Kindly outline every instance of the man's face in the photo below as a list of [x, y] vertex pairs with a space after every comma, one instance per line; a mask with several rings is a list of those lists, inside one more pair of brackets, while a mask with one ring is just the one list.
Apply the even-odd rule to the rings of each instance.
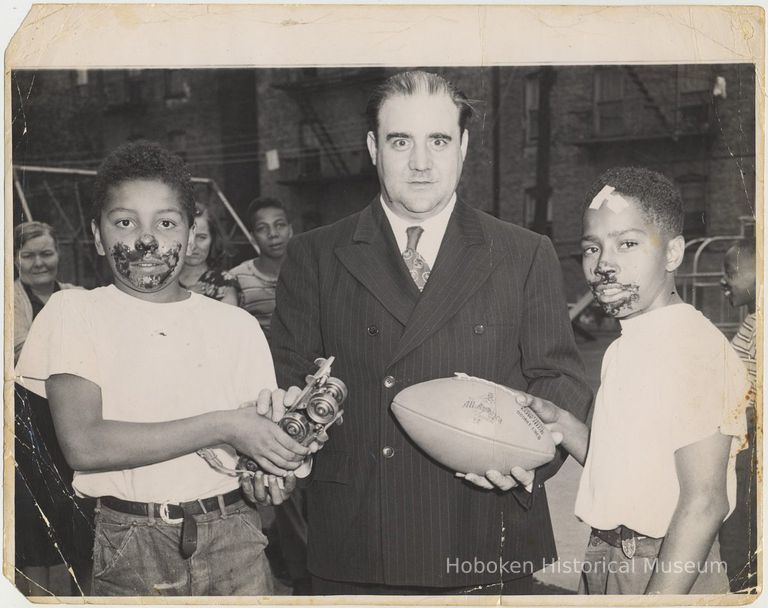
[[617, 318], [630, 318], [666, 305], [674, 291], [674, 282], [669, 280], [672, 273], [681, 262], [684, 243], [682, 237], [666, 238], [657, 226], [646, 219], [634, 199], [622, 196], [623, 204], [610, 206], [604, 203], [601, 207], [587, 209], [583, 218], [582, 255], [583, 271], [598, 303], [608, 315]]
[[253, 234], [263, 256], [274, 259], [280, 259], [285, 256], [288, 243], [293, 235], [292, 227], [283, 209], [272, 207], [264, 207], [255, 213], [253, 219]]
[[738, 246], [728, 249], [724, 261], [723, 276], [720, 282], [725, 296], [729, 298], [731, 305], [735, 307], [754, 304], [756, 299], [756, 267], [755, 258], [750, 254], [744, 254]]
[[397, 216], [419, 220], [434, 216], [447, 206], [458, 185], [468, 144], [468, 133], [459, 131], [459, 109], [447, 94], [419, 94], [405, 96], [401, 95], [388, 98], [380, 107], [378, 134], [368, 133], [367, 142], [372, 161], [377, 168], [383, 200]]
[[190, 228], [177, 192], [161, 181], [140, 179], [123, 182], [111, 188], [98, 224], [92, 223], [97, 252], [106, 257], [113, 274], [117, 288], [137, 298], [152, 301], [166, 301], [172, 299], [178, 289], [178, 276], [181, 270], [190, 235]]

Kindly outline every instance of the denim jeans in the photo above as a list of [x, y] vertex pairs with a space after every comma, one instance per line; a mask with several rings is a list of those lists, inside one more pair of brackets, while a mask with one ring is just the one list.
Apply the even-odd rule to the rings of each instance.
[[273, 591], [272, 576], [264, 550], [268, 542], [261, 529], [261, 519], [256, 509], [240, 500], [220, 511], [195, 516], [197, 523], [197, 549], [190, 558], [184, 559], [180, 552], [181, 523], [169, 523], [159, 518], [128, 515], [100, 505], [96, 508], [93, 577], [93, 594], [97, 596], [149, 596], [270, 595]]
[[[622, 549], [611, 545], [592, 533], [589, 540], [581, 570], [581, 576], [578, 593], [593, 595], [642, 595], [654, 571], [654, 564], [664, 572], [673, 572], [677, 569], [688, 567], [693, 568], [694, 564], [663, 564], [654, 561], [658, 556], [663, 539], [647, 538], [637, 540], [636, 551], [633, 558], [627, 558]], [[720, 559], [719, 544], [716, 539], [705, 561], [697, 568], [699, 574], [689, 594], [723, 594], [728, 592], [728, 584], [725, 565]]]

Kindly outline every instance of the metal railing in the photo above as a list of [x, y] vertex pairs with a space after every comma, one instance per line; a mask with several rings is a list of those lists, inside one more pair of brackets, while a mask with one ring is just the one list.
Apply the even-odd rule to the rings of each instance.
[[[754, 226], [754, 218], [746, 216], [739, 218], [741, 225], [740, 234], [723, 235], [695, 238], [685, 244], [687, 258], [692, 250], [694, 252], [689, 272], [679, 272], [676, 276], [678, 288], [682, 299], [704, 312], [713, 323], [725, 331], [735, 330], [743, 320], [745, 315], [743, 308], [734, 312], [722, 292], [720, 281], [722, 277], [722, 258], [727, 247], [753, 237], [749, 233], [749, 228]], [[708, 255], [717, 255], [715, 268], [703, 269], [702, 263]], [[718, 247], [713, 252], [713, 246], [727, 244], [726, 247]], [[707, 294], [711, 294], [708, 301]]]

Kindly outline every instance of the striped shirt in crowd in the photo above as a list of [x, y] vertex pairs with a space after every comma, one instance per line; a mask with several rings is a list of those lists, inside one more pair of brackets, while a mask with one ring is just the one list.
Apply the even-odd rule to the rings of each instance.
[[249, 312], [258, 320], [265, 335], [269, 340], [271, 317], [275, 309], [275, 298], [277, 283], [277, 278], [266, 275], [255, 266], [255, 260], [251, 259], [242, 263], [229, 271], [236, 279], [240, 287], [239, 306]]
[[747, 316], [739, 328], [731, 343], [747, 369], [751, 383], [753, 388], [751, 398], [754, 406], [755, 393], [754, 395], [754, 389], [756, 382], [756, 339], [755, 332], [756, 314], [752, 313]]

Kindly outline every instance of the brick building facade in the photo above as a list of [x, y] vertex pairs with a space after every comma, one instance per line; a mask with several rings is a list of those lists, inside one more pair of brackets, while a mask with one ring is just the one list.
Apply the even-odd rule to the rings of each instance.
[[[686, 202], [686, 237], [739, 233], [741, 216], [755, 216], [755, 165], [754, 70], [751, 64], [733, 65], [665, 66], [573, 66], [551, 68], [549, 163], [546, 171], [550, 192], [546, 226], [538, 227], [552, 236], [563, 262], [569, 299], [573, 301], [584, 288], [578, 262], [582, 196], [593, 179], [607, 167], [626, 164], [647, 166], [665, 173], [679, 185]], [[286, 200], [307, 228], [332, 221], [364, 206], [378, 190], [365, 147], [365, 101], [373, 83], [396, 71], [392, 69], [310, 69], [306, 70], [267, 70], [259, 75], [260, 133], [262, 159], [268, 150], [289, 150], [277, 170], [261, 163], [261, 189]], [[531, 227], [535, 218], [539, 116], [542, 69], [538, 67], [494, 67], [437, 69], [475, 101], [476, 116], [470, 126], [470, 144], [459, 193], [474, 205], [508, 221]], [[334, 154], [346, 161], [342, 167], [332, 161]]]
[[[540, 204], [537, 228], [551, 235], [563, 262], [568, 299], [574, 301], [584, 289], [577, 259], [583, 193], [602, 169], [621, 164], [645, 165], [663, 172], [679, 184], [687, 205], [686, 232], [688, 237], [739, 233], [741, 216], [755, 216], [755, 78], [752, 64], [679, 66], [560, 66], [544, 69], [536, 66], [435, 68], [472, 98], [477, 113], [470, 126], [469, 150], [459, 193], [475, 206], [508, 221], [532, 227]], [[124, 141], [143, 137], [156, 140], [186, 157], [195, 175], [212, 178], [242, 215], [249, 201], [257, 195], [277, 196], [287, 203], [298, 231], [330, 222], [364, 207], [379, 190], [365, 145], [365, 103], [372, 86], [397, 70], [390, 68], [274, 68], [266, 69], [58, 71], [14, 72], [14, 115], [13, 138], [14, 163], [94, 168], [107, 152]], [[62, 224], [62, 218], [48, 203], [39, 177], [19, 175], [38, 211], [35, 218]], [[63, 210], [76, 219], [78, 211], [69, 186], [59, 186]], [[253, 254], [232, 229], [235, 245], [235, 261]], [[549, 122], [549, 162], [538, 157], [544, 147], [539, 131]], [[84, 284], [93, 284], [87, 263], [73, 261]], [[549, 188], [548, 206], [544, 210], [536, 179]], [[546, 87], [550, 90], [548, 122], [541, 115]], [[88, 250], [87, 234], [80, 234], [82, 255]], [[87, 182], [81, 197], [87, 201]]]

